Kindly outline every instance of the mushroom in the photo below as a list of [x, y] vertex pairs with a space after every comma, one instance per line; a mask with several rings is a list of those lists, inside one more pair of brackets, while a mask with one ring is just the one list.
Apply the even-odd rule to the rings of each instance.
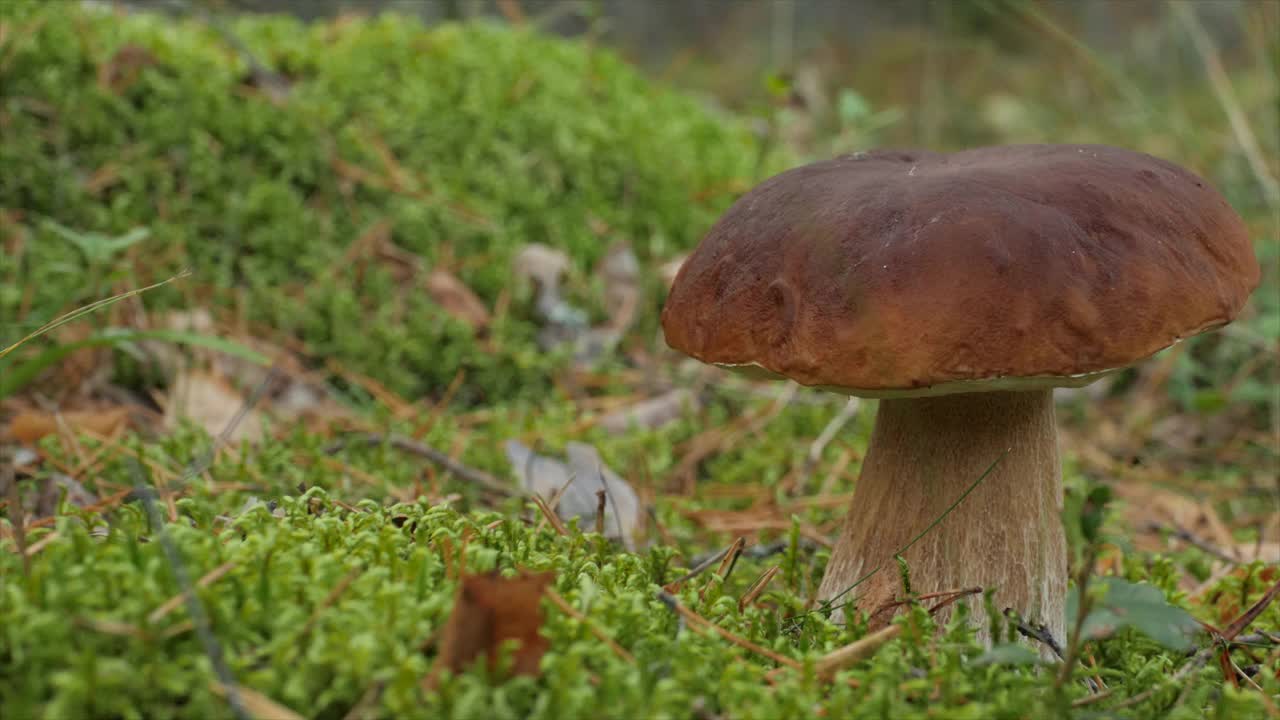
[[905, 555], [916, 592], [992, 587], [997, 602], [1063, 638], [1068, 559], [1061, 515], [1063, 497], [1052, 388], [1083, 386], [1186, 338], [1230, 323], [1259, 282], [1260, 270], [1244, 223], [1217, 191], [1185, 169], [1146, 154], [1099, 145], [1024, 145], [981, 148], [948, 154], [917, 151], [871, 151], [801, 166], [770, 178], [741, 197], [711, 229], [679, 272], [661, 315], [667, 344], [705, 363], [879, 401], [874, 429], [844, 526], [820, 586], [819, 599], [848, 602], [869, 615], [873, 629], [889, 623], [901, 583], [893, 555], [927, 529]]

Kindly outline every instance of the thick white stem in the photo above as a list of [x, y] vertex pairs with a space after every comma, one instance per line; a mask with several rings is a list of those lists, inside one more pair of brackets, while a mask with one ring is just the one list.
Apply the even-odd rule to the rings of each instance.
[[[1062, 487], [1051, 389], [1022, 392], [991, 392], [881, 401], [869, 449], [842, 532], [820, 588], [819, 599], [835, 597], [876, 566], [884, 568], [838, 601], [856, 600], [855, 607], [872, 615], [872, 628], [886, 625], [894, 611], [875, 611], [903, 595], [894, 554], [933, 522], [998, 458], [1002, 460], [972, 493], [905, 553], [914, 592], [927, 593], [975, 587], [994, 588], [997, 609], [1014, 608], [1032, 623], [1043, 623], [1060, 643], [1063, 639], [1067, 567], [1066, 541], [1061, 522]], [[988, 626], [978, 600], [973, 607], [976, 627], [985, 640]]]

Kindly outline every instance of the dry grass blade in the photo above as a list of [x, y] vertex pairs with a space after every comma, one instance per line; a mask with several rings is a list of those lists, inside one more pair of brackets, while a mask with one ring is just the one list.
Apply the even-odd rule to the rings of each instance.
[[[153, 612], [148, 615], [148, 622], [155, 623], [162, 619], [186, 601], [188, 592], [194, 592], [194, 588], [176, 595], [157, 607]], [[228, 561], [205, 574], [195, 583], [195, 587], [205, 588], [224, 576], [237, 565], [234, 561]]]
[[664, 586], [664, 590], [668, 592], [676, 592], [682, 584], [696, 577], [700, 574], [725, 557], [733, 550], [737, 543], [731, 545], [700, 563], [683, 576], [676, 580], [671, 582]]
[[737, 560], [745, 546], [745, 537], [738, 537], [731, 546], [717, 569], [716, 573], [726, 580], [737, 562]]
[[25, 554], [28, 558], [34, 556], [50, 544], [60, 538], [60, 534], [56, 531], [53, 531], [36, 542], [27, 547]]
[[820, 676], [828, 678], [836, 672], [872, 655], [883, 645], [901, 634], [902, 626], [897, 624], [888, 626], [870, 634], [852, 643], [825, 655], [816, 663], [816, 670]]
[[546, 597], [552, 601], [558, 608], [583, 624], [596, 637], [606, 644], [623, 660], [634, 665], [636, 660], [628, 651], [619, 645], [584, 615], [569, 604], [565, 599], [552, 589], [548, 588], [545, 592]]
[[1252, 623], [1280, 594], [1280, 582], [1277, 582], [1253, 605], [1221, 632], [1222, 638], [1227, 641], [1232, 641]]
[[[93, 512], [98, 513], [122, 501], [135, 491], [131, 488], [126, 488], [106, 497], [95, 503], [88, 505], [83, 508], [86, 512]], [[29, 527], [33, 529], [53, 525], [57, 521], [57, 516], [51, 516], [32, 521]]]
[[1199, 19], [1192, 4], [1185, 2], [1169, 3], [1174, 14], [1184, 27], [1204, 65], [1212, 88], [1227, 118], [1237, 142], [1258, 182], [1272, 207], [1280, 207], [1280, 183], [1269, 171], [1266, 160], [1244, 110], [1240, 104], [1213, 40]]
[[107, 298], [89, 304], [71, 311], [41, 326], [31, 333], [9, 346], [0, 351], [0, 360], [22, 345], [61, 326], [74, 321], [97, 310], [123, 300], [163, 286], [190, 275], [190, 271], [183, 271], [177, 275], [156, 284], [132, 290]]
[[[305, 720], [304, 716], [254, 690], [239, 685], [235, 691], [249, 716], [258, 720]], [[216, 681], [210, 681], [210, 688], [217, 696], [226, 698], [230, 695], [228, 688]]]
[[22, 559], [24, 575], [29, 576], [31, 571], [31, 564], [26, 541], [26, 529], [24, 525], [25, 518], [15, 473], [12, 464], [6, 460], [3, 465], [3, 475], [0, 475], [0, 484], [4, 484], [7, 500], [7, 513], [13, 526], [13, 533], [19, 554]]
[[799, 492], [803, 492], [804, 487], [812, 473], [819, 463], [826, 448], [844, 426], [857, 415], [860, 404], [860, 399], [856, 397], [850, 397], [841, 409], [828, 423], [810, 446], [795, 484]]
[[543, 515], [544, 519], [549, 522], [559, 535], [564, 536], [568, 535], [568, 530], [560, 519], [555, 513], [540, 496], [534, 495], [532, 499]]
[[772, 580], [780, 572], [780, 566], [775, 565], [764, 572], [749, 588], [740, 599], [738, 605], [740, 613], [755, 602], [758, 597], [762, 594]]

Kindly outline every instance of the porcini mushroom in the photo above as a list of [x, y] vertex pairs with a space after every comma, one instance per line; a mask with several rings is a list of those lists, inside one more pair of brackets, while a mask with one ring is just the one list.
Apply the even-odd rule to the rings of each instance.
[[[820, 599], [834, 598], [879, 566], [852, 594], [875, 628], [888, 622], [894, 611], [875, 612], [901, 592], [894, 554], [939, 517], [946, 517], [906, 552], [914, 590], [925, 592], [977, 587], [995, 589], [997, 607], [1010, 607], [1062, 639], [1068, 560], [1061, 518], [1062, 490], [1052, 391], [1057, 386], [1083, 386], [1188, 337], [1230, 323], [1259, 282], [1259, 269], [1244, 222], [1209, 184], [1181, 167], [1142, 153], [1098, 145], [1028, 145], [982, 148], [949, 154], [913, 151], [873, 151], [805, 165], [770, 178], [741, 197], [713, 227], [679, 271], [661, 318], [668, 345], [703, 362], [881, 401], [849, 512], [820, 586]], [[949, 515], [945, 512], [994, 463], [990, 473]]]

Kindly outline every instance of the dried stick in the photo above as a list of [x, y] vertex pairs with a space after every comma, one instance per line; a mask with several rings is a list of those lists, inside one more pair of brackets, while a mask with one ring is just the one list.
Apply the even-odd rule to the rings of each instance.
[[699, 615], [695, 612], [683, 606], [676, 597], [664, 591], [658, 591], [658, 598], [666, 605], [689, 623], [694, 629], [711, 630], [730, 642], [787, 667], [798, 670], [802, 668], [801, 664], [797, 661], [735, 635]]
[[[521, 489], [513, 487], [482, 471], [471, 468], [455, 460], [444, 453], [412, 439], [396, 434], [364, 433], [355, 439], [372, 447], [384, 443], [400, 451], [426, 459], [462, 479], [504, 496], [517, 496], [527, 494]], [[347, 446], [349, 438], [342, 438], [325, 448], [325, 454], [335, 454]]]
[[545, 596], [564, 612], [582, 623], [589, 631], [613, 650], [623, 660], [634, 665], [636, 660], [629, 652], [618, 644], [585, 616], [570, 604], [561, 596], [549, 587], [545, 592]]

